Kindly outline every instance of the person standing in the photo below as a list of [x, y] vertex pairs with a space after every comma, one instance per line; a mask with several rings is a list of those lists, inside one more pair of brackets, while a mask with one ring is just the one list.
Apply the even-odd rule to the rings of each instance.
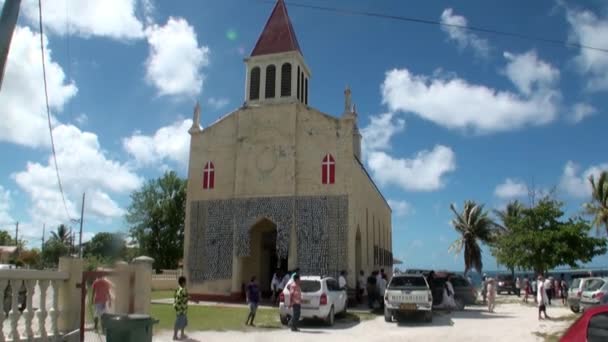
[[454, 296], [455, 294], [453, 285], [451, 281], [451, 276], [448, 276], [445, 285], [448, 298], [447, 297], [448, 312], [456, 308], [455, 300]]
[[560, 286], [560, 290], [562, 302], [563, 305], [567, 305], [568, 289], [568, 284], [566, 280], [565, 281], [564, 276], [562, 273], [561, 277]]
[[300, 285], [300, 276], [296, 273], [293, 277], [293, 281], [288, 287], [289, 292], [290, 296], [290, 302], [289, 306], [292, 310], [292, 317], [290, 323], [291, 327], [291, 331], [299, 331], [298, 327], [298, 322], [300, 318], [301, 308], [302, 295]]
[[257, 277], [253, 276], [250, 281], [250, 282], [247, 286], [246, 290], [247, 302], [249, 305], [250, 310], [247, 318], [246, 325], [254, 326], [254, 321], [258, 306], [260, 297], [258, 284], [256, 282], [256, 278]]
[[377, 290], [377, 278], [375, 272], [377, 271], [373, 271], [367, 279], [367, 290], [368, 304], [369, 308], [373, 310], [374, 308], [375, 299]]
[[495, 280], [491, 277], [488, 281], [487, 290], [488, 310], [490, 313], [494, 313], [496, 295], [497, 289]]
[[382, 273], [379, 274], [378, 283], [378, 293], [377, 298], [379, 302], [380, 306], [380, 307], [383, 311], [384, 308], [384, 295], [386, 290], [387, 284], [386, 274]]
[[547, 292], [545, 288], [545, 284], [546, 284], [543, 280], [543, 279], [542, 275], [538, 275], [538, 282], [537, 295], [536, 297], [538, 305], [538, 319], [541, 320], [542, 318], [541, 313], [544, 313], [545, 319], [549, 319], [546, 312], [546, 306], [548, 302], [548, 297]]
[[517, 277], [515, 281], [515, 291], [517, 296], [520, 297], [521, 291], [521, 282], [519, 277]]
[[279, 296], [282, 290], [281, 286], [282, 280], [281, 272], [278, 268], [272, 277], [271, 284], [271, 291], [272, 295], [271, 302], [275, 305], [277, 304]]
[[551, 305], [553, 283], [550, 277], [544, 280], [543, 284], [547, 299], [547, 303], [545, 304]]
[[92, 296], [94, 300], [95, 313], [94, 318], [94, 329], [97, 330], [98, 328], [99, 320], [103, 314], [107, 313], [107, 308], [111, 307], [111, 289], [112, 287], [110, 281], [105, 278], [107, 277], [102, 277], [95, 280], [92, 285]]
[[187, 337], [184, 333], [185, 328], [188, 323], [187, 317], [188, 299], [188, 293], [186, 287], [186, 279], [184, 276], [180, 276], [178, 280], [178, 288], [175, 293], [174, 298], [174, 308], [176, 312], [176, 318], [174, 328], [173, 340], [178, 340], [178, 334], [178, 330], [181, 330], [181, 336], [179, 339], [184, 339]]
[[347, 283], [346, 276], [347, 274], [345, 270], [343, 270], [340, 272], [339, 281], [338, 279], [340, 291], [341, 290], [347, 290]]
[[487, 293], [488, 279], [487, 275], [484, 274], [483, 278], [482, 276], [482, 281], [481, 288], [482, 286], [481, 292], [484, 305], [485, 303], [486, 305]]
[[528, 298], [530, 294], [531, 291], [530, 286], [530, 282], [527, 276], [524, 279], [524, 295], [523, 302], [528, 303]]
[[358, 303], [362, 305], [362, 301], [365, 294], [366, 286], [366, 280], [365, 275], [363, 270], [360, 270], [357, 283], [357, 295]]

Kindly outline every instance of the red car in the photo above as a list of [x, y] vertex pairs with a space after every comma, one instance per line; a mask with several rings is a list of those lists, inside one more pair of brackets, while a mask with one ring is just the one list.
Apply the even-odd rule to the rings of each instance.
[[602, 306], [593, 307], [588, 309], [573, 323], [560, 340], [560, 342], [604, 342], [608, 341], [608, 305], [600, 305]]

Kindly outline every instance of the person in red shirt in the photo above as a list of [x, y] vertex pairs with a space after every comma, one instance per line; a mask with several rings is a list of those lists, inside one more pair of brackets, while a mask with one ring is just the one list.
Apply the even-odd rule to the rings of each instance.
[[300, 284], [300, 276], [296, 273], [293, 277], [293, 281], [288, 287], [289, 292], [290, 296], [290, 302], [289, 306], [292, 308], [293, 313], [291, 321], [291, 331], [300, 331], [297, 327], [298, 322], [300, 318], [301, 309], [302, 295]]
[[95, 280], [92, 285], [92, 294], [95, 311], [94, 320], [94, 327], [96, 331], [98, 328], [98, 322], [100, 317], [106, 312], [108, 307], [111, 307], [111, 296], [110, 292], [112, 287], [111, 283], [104, 276]]

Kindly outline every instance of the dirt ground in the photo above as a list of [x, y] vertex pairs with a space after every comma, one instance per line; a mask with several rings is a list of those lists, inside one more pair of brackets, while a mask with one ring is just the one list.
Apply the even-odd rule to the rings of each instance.
[[[411, 318], [398, 323], [386, 323], [382, 315], [374, 319], [358, 323], [343, 324], [337, 323], [335, 327], [329, 328], [316, 324], [308, 323], [299, 332], [293, 333], [286, 329], [254, 329], [243, 332], [190, 332], [187, 341], [265, 341], [289, 342], [308, 341], [315, 342], [322, 341], [343, 342], [362, 341], [420, 341], [424, 342], [437, 341], [503, 341], [508, 342], [545, 341], [537, 333], [551, 333], [565, 330], [572, 322], [572, 312], [561, 306], [549, 306], [547, 312], [552, 319], [538, 321], [536, 307], [520, 304], [513, 298], [497, 306], [494, 313], [490, 314], [481, 306], [468, 307], [464, 312], [436, 313], [432, 323], [425, 323], [415, 318]], [[171, 341], [172, 332], [164, 331], [154, 336], [154, 341]]]

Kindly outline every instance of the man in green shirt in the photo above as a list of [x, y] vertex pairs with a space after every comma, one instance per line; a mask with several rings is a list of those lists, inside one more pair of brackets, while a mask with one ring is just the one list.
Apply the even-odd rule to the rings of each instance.
[[188, 295], [186, 287], [186, 279], [184, 276], [180, 276], [178, 280], [179, 286], [175, 293], [174, 298], [174, 308], [176, 312], [176, 319], [174, 327], [174, 331], [173, 340], [178, 340], [178, 334], [177, 336], [178, 330], [181, 330], [181, 336], [179, 339], [185, 339], [186, 335], [184, 334], [184, 330], [188, 323], [187, 317], [188, 299]]

